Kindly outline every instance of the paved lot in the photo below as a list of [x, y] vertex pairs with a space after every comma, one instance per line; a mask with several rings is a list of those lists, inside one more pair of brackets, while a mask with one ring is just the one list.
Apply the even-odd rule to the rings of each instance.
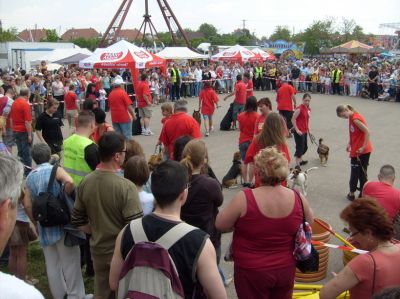
[[[400, 161], [398, 157], [398, 134], [400, 107], [398, 103], [388, 102], [378, 102], [357, 98], [312, 94], [310, 127], [317, 140], [322, 137], [330, 148], [328, 167], [320, 167], [309, 174], [309, 181], [308, 198], [316, 216], [330, 223], [334, 229], [340, 233], [345, 224], [339, 219], [338, 214], [348, 203], [345, 197], [348, 191], [348, 182], [350, 169], [348, 155], [345, 150], [348, 139], [348, 121], [337, 118], [335, 110], [337, 105], [343, 103], [349, 103], [358, 111], [363, 114], [371, 131], [371, 137], [374, 148], [370, 161], [368, 172], [371, 179], [375, 179], [381, 165], [388, 163], [392, 164], [400, 172]], [[231, 98], [227, 102], [221, 101], [221, 106], [214, 115], [215, 130], [210, 137], [204, 139], [208, 146], [210, 162], [218, 178], [222, 179], [231, 164], [232, 156], [238, 147], [238, 131], [219, 131], [219, 124], [228, 108]], [[135, 137], [143, 146], [147, 155], [151, 154], [157, 141], [161, 128], [161, 112], [159, 107], [154, 107], [151, 127], [155, 135], [150, 137], [142, 136]], [[331, 249], [330, 252], [329, 271], [339, 271], [342, 267], [341, 252]], [[314, 145], [310, 145], [306, 157], [309, 162], [308, 167], [319, 166], [319, 159]], [[224, 189], [224, 205], [229, 202], [239, 189]], [[267, 96], [272, 100], [274, 109], [276, 108], [274, 92], [255, 92], [255, 96], [259, 98]], [[227, 276], [233, 275], [233, 264], [222, 262], [223, 269]], [[198, 104], [197, 98], [188, 98], [190, 114]], [[231, 234], [224, 234], [223, 239], [222, 252], [224, 252], [228, 244]], [[236, 298], [233, 283], [228, 289], [230, 298]], [[294, 139], [288, 139], [291, 154], [294, 154]], [[340, 243], [333, 237], [331, 243]], [[299, 103], [302, 96], [298, 95]], [[328, 278], [332, 277], [328, 273]]]

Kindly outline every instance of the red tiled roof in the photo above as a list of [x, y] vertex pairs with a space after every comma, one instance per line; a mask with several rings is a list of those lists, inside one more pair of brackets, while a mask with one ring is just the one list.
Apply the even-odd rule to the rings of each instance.
[[77, 29], [73, 28], [68, 30], [61, 36], [61, 39], [66, 41], [71, 40], [78, 38], [84, 38], [86, 39], [99, 37], [99, 34], [95, 29], [91, 28], [85, 28]]
[[31, 36], [33, 40], [34, 42], [38, 42], [42, 39], [44, 39], [48, 36], [47, 35], [46, 29], [25, 29], [18, 34], [18, 38], [28, 42], [31, 41]]
[[[138, 30], [136, 29], [121, 29], [119, 33], [118, 38], [117, 40], [124, 39], [130, 41], [131, 41], [135, 40], [138, 33]], [[142, 37], [142, 33], [139, 32], [138, 39], [141, 39]]]

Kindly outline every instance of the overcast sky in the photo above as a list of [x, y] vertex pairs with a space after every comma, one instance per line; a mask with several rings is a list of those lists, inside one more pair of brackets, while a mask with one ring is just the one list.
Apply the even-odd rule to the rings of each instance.
[[[170, 5], [182, 26], [186, 28], [196, 29], [204, 22], [212, 23], [220, 33], [228, 33], [242, 26], [242, 20], [246, 19], [246, 28], [255, 33], [258, 37], [269, 36], [277, 25], [287, 25], [291, 31], [298, 32], [304, 29], [315, 20], [334, 17], [340, 22], [342, 18], [353, 18], [357, 24], [361, 25], [366, 33], [385, 34], [393, 34], [395, 30], [380, 28], [379, 24], [383, 23], [400, 22], [400, 0], [382, 0], [378, 1], [366, 0], [327, 0], [323, 1], [297, 0], [273, 1], [256, 0], [168, 0]], [[120, 4], [122, 0], [0, 0], [0, 18], [3, 24], [3, 28], [16, 27], [20, 30], [27, 28], [35, 28], [35, 24], [40, 28], [55, 28], [60, 35], [70, 28], [94, 28], [100, 32], [104, 32]], [[139, 28], [143, 20], [144, 2], [135, 0], [132, 5], [125, 22], [123, 28]], [[159, 32], [167, 30], [156, 0], [149, 0], [149, 9], [154, 24]]]

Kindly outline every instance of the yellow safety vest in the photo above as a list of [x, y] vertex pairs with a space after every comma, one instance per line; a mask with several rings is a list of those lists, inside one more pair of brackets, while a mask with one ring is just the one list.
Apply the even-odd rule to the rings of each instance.
[[64, 150], [64, 168], [70, 175], [73, 179], [75, 186], [78, 186], [84, 177], [92, 171], [85, 159], [85, 148], [94, 142], [90, 139], [76, 134], [74, 134], [66, 139], [63, 144]]
[[340, 79], [340, 76], [342, 72], [339, 68], [338, 70], [334, 70], [332, 73], [332, 82], [335, 83], [339, 83]]
[[173, 82], [174, 83], [178, 82], [177, 81], [177, 74], [175, 69], [174, 68], [171, 69], [173, 74], [172, 76]]
[[260, 78], [262, 75], [263, 67], [255, 67], [255, 76], [256, 78]]

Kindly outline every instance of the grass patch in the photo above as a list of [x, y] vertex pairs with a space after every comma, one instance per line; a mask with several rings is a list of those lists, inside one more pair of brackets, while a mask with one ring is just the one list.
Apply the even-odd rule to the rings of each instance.
[[[34, 286], [43, 294], [43, 296], [47, 299], [47, 298], [51, 299], [52, 297], [49, 287], [46, 271], [45, 262], [43, 252], [40, 246], [38, 241], [30, 243], [28, 251], [28, 265], [27, 274], [30, 278], [34, 278], [40, 281]], [[86, 277], [83, 271], [82, 276], [83, 274], [85, 289], [87, 294], [93, 293], [93, 286], [94, 282], [92, 277]], [[8, 268], [6, 267], [0, 267], [0, 271], [4, 272], [9, 273]]]

